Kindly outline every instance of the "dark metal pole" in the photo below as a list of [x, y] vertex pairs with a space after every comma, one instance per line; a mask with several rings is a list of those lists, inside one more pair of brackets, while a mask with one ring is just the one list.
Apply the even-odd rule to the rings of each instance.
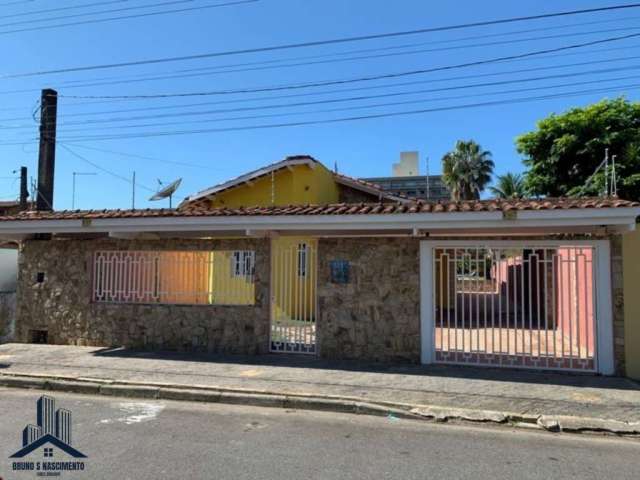
[[37, 210], [53, 210], [54, 177], [55, 165], [56, 133], [57, 111], [57, 91], [50, 89], [43, 89], [41, 96], [40, 141], [39, 148], [38, 179], [36, 206]]
[[28, 194], [27, 177], [27, 167], [23, 166], [20, 169], [20, 210], [23, 211], [28, 209], [27, 201], [29, 193]]

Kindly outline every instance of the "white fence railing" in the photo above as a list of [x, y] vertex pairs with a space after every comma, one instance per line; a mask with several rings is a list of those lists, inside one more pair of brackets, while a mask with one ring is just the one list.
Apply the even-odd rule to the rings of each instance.
[[274, 242], [272, 248], [272, 262], [271, 283], [272, 287], [271, 310], [271, 351], [277, 352], [310, 353], [316, 353], [317, 281], [317, 244], [311, 240], [281, 244]]
[[236, 305], [249, 305], [255, 302], [254, 272], [255, 268], [255, 251], [99, 251], [94, 254], [93, 265], [93, 302], [126, 303], [201, 304]]
[[595, 370], [596, 346], [594, 259], [594, 248], [590, 246], [573, 246], [494, 248], [479, 245], [468, 247], [450, 247], [434, 248], [434, 281], [435, 349], [437, 362], [539, 368], [587, 370]]

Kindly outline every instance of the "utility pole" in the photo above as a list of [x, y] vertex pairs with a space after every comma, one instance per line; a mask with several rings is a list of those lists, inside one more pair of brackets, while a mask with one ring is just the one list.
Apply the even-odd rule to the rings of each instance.
[[53, 200], [55, 161], [56, 138], [57, 106], [58, 95], [56, 91], [52, 89], [44, 89], [41, 93], [40, 139], [39, 148], [38, 179], [36, 206], [37, 210], [53, 210]]
[[23, 211], [28, 209], [27, 201], [29, 194], [27, 184], [27, 167], [23, 166], [20, 169], [20, 210]]

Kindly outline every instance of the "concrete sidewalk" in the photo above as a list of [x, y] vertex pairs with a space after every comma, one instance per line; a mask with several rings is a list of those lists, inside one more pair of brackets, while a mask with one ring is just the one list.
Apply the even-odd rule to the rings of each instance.
[[[366, 404], [374, 410], [411, 414], [439, 420], [456, 419], [530, 424], [549, 429], [606, 431], [628, 434], [640, 434], [640, 386], [633, 381], [622, 378], [528, 372], [460, 367], [367, 364], [351, 362], [331, 362], [310, 357], [273, 355], [249, 357], [201, 355], [53, 345], [7, 344], [0, 346], [0, 385], [64, 389], [65, 382], [51, 383], [56, 380], [64, 380], [69, 389], [94, 388], [101, 393], [188, 399], [184, 393], [181, 398], [178, 392], [192, 392], [192, 399], [205, 399], [207, 391], [220, 401], [220, 393], [252, 396], [256, 403], [266, 403], [270, 395], [284, 406], [306, 408], [325, 408], [345, 409], [347, 405]], [[308, 400], [304, 407], [300, 402], [300, 398]], [[234, 404], [242, 402], [236, 395]]]

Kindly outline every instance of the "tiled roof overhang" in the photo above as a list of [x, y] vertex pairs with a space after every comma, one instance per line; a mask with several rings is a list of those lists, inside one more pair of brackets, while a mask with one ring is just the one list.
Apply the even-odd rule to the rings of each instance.
[[380, 214], [387, 215], [422, 213], [449, 213], [531, 211], [594, 210], [629, 208], [640, 208], [640, 203], [620, 199], [586, 198], [571, 199], [565, 198], [552, 198], [536, 200], [493, 200], [432, 202], [418, 201], [391, 204], [371, 203], [312, 205], [297, 205], [265, 207], [261, 206], [233, 208], [224, 207], [216, 208], [162, 209], [143, 209], [125, 210], [115, 209], [93, 210], [33, 211], [28, 211], [6, 216], [0, 216], [0, 222], [12, 221], [129, 218], [165, 218], [198, 217], [261, 216], [368, 215]]
[[551, 232], [562, 231], [572, 227], [589, 228], [614, 227], [622, 231], [635, 228], [635, 220], [640, 214], [640, 203], [616, 199], [583, 198], [578, 199], [504, 200], [487, 200], [463, 202], [415, 202], [399, 204], [347, 204], [203, 209], [105, 210], [37, 212], [23, 212], [9, 216], [0, 217], [0, 236], [23, 235], [38, 233], [160, 232], [301, 231], [314, 232], [341, 231], [442, 231], [447, 230], [470, 231], [481, 229], [507, 230], [536, 228]]

